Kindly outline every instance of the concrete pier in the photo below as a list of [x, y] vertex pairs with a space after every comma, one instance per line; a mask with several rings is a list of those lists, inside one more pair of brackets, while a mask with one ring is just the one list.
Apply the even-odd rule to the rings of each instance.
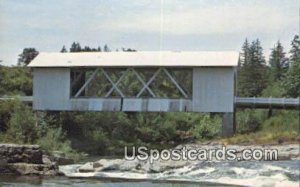
[[235, 131], [236, 128], [235, 123], [235, 113], [233, 112], [227, 112], [229, 113], [224, 113], [223, 117], [222, 126], [222, 135], [223, 137], [227, 137], [233, 135]]

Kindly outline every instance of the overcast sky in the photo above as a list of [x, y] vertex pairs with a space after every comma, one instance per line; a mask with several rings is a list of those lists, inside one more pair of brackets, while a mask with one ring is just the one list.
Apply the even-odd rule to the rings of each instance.
[[258, 38], [261, 40], [265, 56], [269, 55], [271, 49], [278, 39], [282, 42], [287, 52], [290, 47], [290, 43], [294, 35], [299, 33], [299, 0], [189, 0], [70, 0], [0, 0], [0, 59], [4, 65], [16, 64], [18, 55], [26, 47], [35, 47], [38, 51], [57, 52], [65, 45], [68, 49], [73, 41], [78, 41], [82, 46], [87, 45], [93, 47], [102, 46], [106, 43], [113, 50], [123, 47], [136, 49], [140, 51], [166, 50], [187, 51], [235, 50], [240, 51], [242, 43], [246, 37], [250, 40]]

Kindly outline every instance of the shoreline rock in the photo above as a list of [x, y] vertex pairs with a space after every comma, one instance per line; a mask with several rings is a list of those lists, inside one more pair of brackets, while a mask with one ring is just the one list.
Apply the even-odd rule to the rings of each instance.
[[48, 153], [41, 149], [39, 145], [26, 145], [14, 144], [0, 143], [0, 174], [10, 174], [25, 175], [29, 175], [50, 176], [61, 175], [58, 168], [58, 165], [73, 164], [74, 162], [72, 159], [66, 158], [64, 154], [59, 155], [57, 151], [53, 154]]

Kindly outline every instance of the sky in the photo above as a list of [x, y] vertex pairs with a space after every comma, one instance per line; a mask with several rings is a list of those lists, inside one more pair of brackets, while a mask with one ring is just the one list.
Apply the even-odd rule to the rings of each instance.
[[0, 60], [2, 65], [16, 65], [18, 56], [24, 48], [33, 47], [42, 52], [59, 52], [64, 44], [68, 49], [74, 40], [84, 46], [97, 47], [107, 45], [113, 50], [123, 48], [133, 48], [139, 51], [157, 51], [161, 50], [182, 51], [240, 51], [245, 38], [251, 41], [257, 38], [261, 40], [265, 56], [269, 57], [270, 51], [278, 40], [283, 44], [287, 53], [294, 35], [299, 34], [299, 8], [300, 0], [184, 0], [62, 0], [0, 0]]

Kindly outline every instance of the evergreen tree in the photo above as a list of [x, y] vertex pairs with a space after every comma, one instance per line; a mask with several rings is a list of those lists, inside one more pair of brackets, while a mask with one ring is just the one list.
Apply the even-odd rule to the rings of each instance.
[[242, 47], [242, 52], [243, 50], [242, 55], [242, 59], [240, 59], [241, 64], [246, 65], [250, 64], [250, 45], [247, 38], [246, 38], [244, 43]]
[[108, 44], [105, 44], [103, 50], [105, 52], [110, 52], [111, 51], [107, 45]]
[[288, 68], [288, 60], [285, 56], [284, 49], [280, 42], [278, 41], [275, 47], [273, 48], [269, 59], [270, 69], [271, 70], [270, 75], [271, 81], [276, 81], [282, 78], [282, 77]]
[[286, 94], [285, 95], [289, 97], [300, 97], [300, 39], [298, 35], [296, 35], [293, 40], [291, 44], [290, 57], [290, 68], [289, 68], [287, 73], [282, 82], [282, 85], [285, 89]]
[[267, 85], [267, 68], [265, 60], [263, 54], [263, 50], [261, 46], [260, 42], [258, 39], [254, 41], [253, 41], [250, 46], [249, 43], [247, 39], [246, 39], [243, 45], [242, 50], [241, 58], [240, 60], [241, 66], [238, 70], [238, 95], [241, 96], [250, 97], [255, 96], [259, 96], [263, 90]]
[[65, 46], [66, 45], [64, 45], [61, 50], [61, 51], [59, 52], [64, 53], [68, 52]]
[[290, 55], [290, 60], [292, 65], [295, 64], [299, 64], [300, 54], [300, 39], [298, 35], [295, 35], [295, 36], [291, 44], [291, 48], [292, 47], [290, 51], [291, 57]]
[[86, 46], [81, 50], [84, 52], [91, 52], [92, 50], [90, 47]]
[[136, 52], [136, 50], [134, 49], [129, 48], [125, 49], [127, 48], [122, 48], [122, 51], [125, 52]]
[[77, 42], [78, 43], [74, 42], [73, 42], [70, 49], [70, 52], [81, 52], [82, 50], [80, 44]]
[[39, 53], [35, 48], [24, 48], [22, 53], [19, 56], [18, 61], [18, 65], [21, 66], [25, 66], [29, 64]]

